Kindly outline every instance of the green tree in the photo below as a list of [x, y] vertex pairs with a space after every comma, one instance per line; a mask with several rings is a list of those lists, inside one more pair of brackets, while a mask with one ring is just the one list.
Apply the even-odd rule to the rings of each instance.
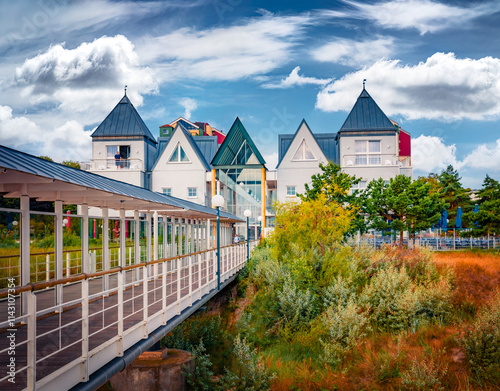
[[270, 239], [274, 246], [278, 260], [286, 254], [290, 254], [291, 249], [290, 243], [294, 243], [300, 250], [307, 251], [311, 249], [318, 248], [322, 255], [336, 243], [340, 242], [351, 227], [351, 219], [354, 215], [355, 211], [344, 208], [341, 204], [335, 201], [327, 201], [325, 194], [321, 194], [315, 199], [298, 203], [289, 202], [287, 203], [275, 203], [275, 209], [276, 213], [275, 228]]
[[500, 183], [487, 175], [485, 176], [481, 190], [477, 192], [478, 200], [479, 210], [476, 214], [472, 211], [465, 214], [464, 219], [469, 222], [469, 226], [474, 227], [476, 222], [478, 226], [473, 229], [473, 233], [477, 235], [494, 234], [500, 234]]
[[397, 175], [394, 179], [393, 177], [387, 185], [383, 179], [373, 180], [368, 186], [368, 196], [366, 200], [366, 207], [372, 228], [380, 230], [386, 230], [390, 228], [400, 232], [400, 243], [402, 243], [404, 231], [408, 231], [413, 234], [418, 231], [423, 229], [427, 229], [438, 221], [444, 204], [437, 192], [432, 192], [432, 184], [421, 178], [412, 182], [411, 178], [403, 175]]
[[81, 169], [80, 163], [76, 162], [77, 161], [65, 160], [67, 161], [63, 161], [61, 164], [66, 166], [78, 169]]
[[39, 158], [52, 162], [54, 162], [54, 160], [48, 156], [42, 155], [37, 157], [39, 157]]
[[[319, 164], [321, 172], [311, 177], [311, 186], [305, 183], [305, 193], [298, 195], [302, 201], [307, 201], [316, 200], [319, 195], [324, 195], [326, 202], [336, 202], [344, 206], [344, 208], [353, 212], [363, 211], [364, 201], [364, 192], [357, 189], [351, 189], [361, 181], [361, 178], [341, 172], [340, 166], [329, 161], [327, 165]], [[353, 213], [352, 217], [353, 219], [352, 229], [356, 231], [359, 230], [364, 231], [366, 228], [362, 214]]]
[[472, 207], [470, 198], [471, 190], [469, 189], [464, 189], [461, 183], [461, 178], [457, 170], [455, 170], [451, 164], [446, 169], [442, 171], [437, 178], [440, 186], [439, 191], [440, 197], [444, 200], [446, 209], [448, 214], [449, 226], [455, 226], [456, 213], [459, 205], [464, 213], [471, 211]]

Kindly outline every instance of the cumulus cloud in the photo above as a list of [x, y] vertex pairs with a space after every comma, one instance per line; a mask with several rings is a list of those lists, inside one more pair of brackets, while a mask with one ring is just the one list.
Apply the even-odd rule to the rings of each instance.
[[453, 53], [437, 53], [416, 65], [404, 65], [398, 60], [383, 60], [361, 70], [347, 74], [342, 78], [331, 83], [317, 94], [316, 108], [326, 111], [350, 110], [361, 87], [362, 80], [366, 78], [368, 82], [367, 89], [387, 115], [401, 115], [408, 119], [418, 119], [423, 118], [443, 120], [469, 119], [476, 120], [494, 119], [500, 115], [500, 58], [486, 57], [477, 60], [468, 58], [458, 60]]
[[278, 153], [276, 152], [269, 154], [264, 154], [263, 157], [266, 163], [266, 167], [271, 170], [275, 169], [278, 163]]
[[452, 27], [462, 27], [472, 20], [483, 15], [488, 15], [500, 10], [500, 3], [493, 1], [486, 3], [473, 5], [468, 7], [462, 7], [455, 5], [441, 3], [428, 0], [395, 0], [377, 3], [363, 3], [352, 1], [345, 1], [356, 8], [356, 17], [372, 21], [385, 28], [400, 29], [417, 29], [422, 35], [428, 32], [432, 33]]
[[193, 111], [197, 109], [198, 105], [196, 100], [191, 98], [185, 97], [180, 100], [180, 105], [185, 109], [183, 117], [189, 120], [191, 117]]
[[234, 80], [266, 73], [287, 63], [298, 40], [302, 36], [305, 26], [312, 23], [312, 18], [306, 15], [288, 16], [275, 16], [266, 14], [258, 18], [253, 18], [237, 25], [200, 30], [193, 27], [179, 29], [170, 33], [156, 37], [146, 37], [137, 45], [141, 58], [150, 63], [154, 63], [156, 68], [160, 70], [166, 79], [188, 78], [206, 80]]
[[417, 138], [411, 140], [412, 156], [412, 165], [415, 169], [430, 172], [440, 170], [446, 168], [449, 164], [457, 166], [456, 153], [456, 145], [445, 145], [442, 138], [431, 136], [426, 136], [422, 135]]
[[278, 83], [266, 83], [260, 86], [269, 89], [282, 89], [289, 88], [295, 86], [300, 86], [309, 84], [318, 85], [323, 85], [327, 84], [333, 80], [331, 79], [320, 79], [312, 77], [307, 77], [299, 75], [300, 67], [296, 66], [292, 71], [289, 76], [282, 80]]
[[9, 106], [0, 106], [0, 138], [3, 145], [22, 150], [37, 155], [46, 155], [52, 157], [55, 161], [71, 160], [78, 161], [85, 160], [89, 160], [91, 153], [91, 144], [90, 131], [85, 131], [82, 125], [75, 121], [69, 121], [60, 126], [53, 129], [44, 129], [28, 118], [14, 116], [12, 110]]
[[469, 167], [481, 169], [485, 169], [492, 170], [496, 172], [500, 172], [500, 139], [498, 139], [495, 144], [488, 145], [486, 144], [482, 144], [475, 148], [471, 153], [467, 155], [461, 163], [460, 167]]
[[377, 60], [389, 58], [393, 52], [394, 44], [394, 38], [390, 37], [381, 37], [372, 40], [358, 41], [347, 39], [336, 39], [311, 51], [312, 56], [316, 61], [336, 63], [353, 67], [360, 68], [366, 65], [370, 65]]
[[89, 43], [83, 43], [74, 49], [66, 49], [63, 44], [53, 45], [46, 51], [26, 60], [20, 67], [16, 68], [15, 84], [22, 89], [22, 95], [30, 100], [31, 104], [49, 103], [58, 105], [62, 109], [74, 112], [84, 112], [90, 110], [101, 112], [103, 108], [109, 109], [110, 102], [117, 102], [117, 92], [125, 86], [129, 85], [129, 94], [135, 105], [142, 105], [142, 94], [154, 93], [158, 87], [153, 73], [149, 68], [141, 66], [133, 45], [127, 38], [121, 35], [113, 37], [101, 37]]

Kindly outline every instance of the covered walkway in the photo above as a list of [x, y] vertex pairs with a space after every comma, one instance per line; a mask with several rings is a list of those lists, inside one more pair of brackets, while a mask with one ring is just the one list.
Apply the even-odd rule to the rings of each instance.
[[[218, 292], [218, 276], [222, 287], [235, 277], [247, 260], [247, 243], [231, 245], [233, 224], [242, 220], [221, 211], [220, 262], [217, 257], [215, 221], [215, 210], [86, 172], [59, 165], [4, 147], [0, 146], [0, 192], [4, 198], [18, 201], [0, 208], [0, 226], [5, 226], [4, 244], [0, 249], [0, 356], [0, 366], [13, 370], [5, 376], [0, 375], [0, 388], [11, 390], [65, 390], [76, 386], [80, 389], [93, 389], [122, 368]], [[54, 202], [53, 212], [30, 210], [30, 200]], [[78, 205], [78, 213], [62, 213], [67, 204]], [[33, 247], [40, 242], [51, 244], [43, 252]], [[76, 245], [67, 238], [80, 238]]]

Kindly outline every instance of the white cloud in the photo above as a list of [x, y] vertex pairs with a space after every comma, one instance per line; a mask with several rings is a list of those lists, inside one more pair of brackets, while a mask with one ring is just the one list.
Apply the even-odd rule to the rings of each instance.
[[300, 86], [309, 84], [318, 85], [323, 85], [327, 84], [333, 80], [331, 79], [320, 79], [312, 77], [307, 77], [299, 75], [300, 67], [296, 66], [292, 71], [289, 76], [282, 80], [278, 83], [266, 83], [260, 86], [269, 89], [275, 89], [273, 88], [281, 89], [288, 88], [299, 85]]
[[84, 160], [88, 160], [91, 155], [91, 131], [85, 131], [82, 125], [75, 121], [68, 121], [61, 126], [51, 129], [43, 129], [31, 120], [25, 117], [17, 117], [12, 115], [12, 109], [8, 106], [0, 106], [0, 140], [1, 144], [37, 155], [46, 155], [57, 161], [70, 160], [79, 161]]
[[21, 66], [16, 69], [16, 85], [22, 89], [22, 95], [29, 100], [30, 105], [43, 104], [54, 104], [64, 111], [83, 113], [91, 110], [95, 118], [96, 113], [104, 113], [110, 109], [110, 104], [116, 104], [119, 98], [119, 92], [127, 84], [129, 96], [136, 106], [142, 105], [142, 94], [155, 93], [157, 85], [153, 72], [148, 68], [141, 66], [133, 45], [127, 38], [121, 35], [113, 37], [102, 37], [89, 43], [83, 43], [74, 49], [66, 49], [63, 44], [51, 46], [48, 50], [32, 58], [26, 60]]
[[347, 74], [342, 78], [331, 83], [317, 94], [316, 108], [325, 111], [350, 110], [361, 87], [362, 79], [367, 79], [367, 89], [382, 109], [388, 115], [401, 115], [408, 119], [416, 119], [423, 118], [443, 120], [471, 119], [475, 120], [494, 119], [500, 115], [500, 58], [486, 57], [477, 60], [468, 58], [458, 60], [453, 53], [437, 53], [416, 65], [403, 65], [399, 60], [389, 61], [378, 61], [371, 66], [355, 72]]
[[442, 138], [431, 136], [426, 136], [422, 135], [411, 140], [412, 156], [412, 165], [415, 169], [429, 172], [436, 171], [446, 168], [450, 164], [457, 167], [456, 152], [456, 145], [445, 145]]
[[313, 58], [318, 61], [336, 63], [353, 67], [360, 68], [366, 65], [370, 65], [377, 60], [389, 58], [393, 52], [394, 44], [394, 39], [391, 37], [381, 37], [372, 40], [358, 41], [347, 39], [337, 39], [311, 51]]
[[500, 3], [492, 1], [488, 3], [473, 5], [468, 7], [464, 7], [425, 0], [395, 0], [377, 3], [363, 3], [352, 1], [345, 2], [357, 8], [355, 17], [362, 18], [372, 21], [385, 28], [402, 29], [417, 29], [422, 35], [428, 32], [432, 33], [452, 27], [458, 27], [463, 28], [467, 23], [476, 18], [483, 15], [488, 15], [500, 10]]
[[180, 104], [184, 109], [185, 111], [183, 117], [189, 120], [191, 117], [193, 111], [197, 109], [198, 105], [196, 100], [191, 98], [185, 97], [186, 98], [182, 98], [179, 102]]
[[304, 15], [281, 17], [267, 14], [261, 17], [250, 19], [241, 24], [225, 27], [220, 27], [203, 30], [198, 30], [194, 28], [182, 28], [165, 35], [154, 37], [144, 37], [141, 43], [136, 42], [141, 59], [149, 63], [154, 63], [156, 68], [161, 71], [162, 77], [167, 80], [183, 78], [207, 80], [236, 80], [251, 76], [256, 76], [266, 73], [283, 65], [288, 62], [298, 40], [302, 35], [305, 26], [313, 21], [311, 17]]
[[466, 156], [461, 164], [461, 167], [467, 167], [492, 170], [496, 172], [500, 172], [500, 139], [498, 139], [495, 144], [492, 145], [482, 144], [475, 148], [471, 153]]

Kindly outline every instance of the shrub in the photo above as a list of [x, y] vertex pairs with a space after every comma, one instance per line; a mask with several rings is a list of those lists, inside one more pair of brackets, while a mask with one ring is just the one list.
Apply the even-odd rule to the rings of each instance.
[[269, 372], [261, 358], [259, 358], [257, 351], [251, 347], [244, 337], [242, 340], [238, 334], [234, 341], [234, 351], [235, 359], [232, 370], [227, 370], [220, 383], [221, 389], [226, 390], [234, 389], [232, 390], [265, 391], [270, 389], [271, 382], [276, 375]]
[[214, 391], [218, 390], [217, 384], [213, 381], [214, 374], [212, 370], [212, 364], [204, 346], [202, 340], [200, 340], [199, 344], [191, 350], [195, 357], [194, 361], [195, 365], [193, 373], [186, 367], [184, 373], [190, 390], [197, 391]]
[[281, 284], [285, 274], [277, 260], [272, 257], [268, 248], [264, 247], [253, 253], [250, 265], [249, 266], [249, 274], [253, 282], [258, 288], [265, 287], [271, 291]]
[[344, 308], [340, 303], [337, 307], [331, 306], [325, 313], [321, 319], [328, 330], [328, 341], [320, 340], [324, 350], [322, 360], [327, 363], [334, 366], [339, 364], [344, 354], [354, 346], [365, 334], [369, 329], [368, 323], [369, 319], [366, 313], [362, 312], [354, 300], [350, 299]]
[[496, 296], [490, 304], [481, 311], [476, 321], [466, 332], [462, 340], [462, 342], [467, 352], [472, 371], [477, 374], [480, 378], [486, 379], [487, 377], [491, 382], [500, 383], [500, 292], [497, 292]]
[[293, 330], [295, 330], [308, 324], [313, 318], [316, 312], [315, 303], [316, 299], [310, 290], [303, 291], [299, 290], [293, 280], [289, 277], [285, 279], [282, 290], [278, 292], [276, 305], [280, 320], [283, 325]]
[[424, 361], [418, 361], [415, 357], [412, 361], [410, 368], [402, 373], [401, 389], [411, 391], [441, 390], [445, 390], [441, 385], [440, 377], [444, 376], [447, 371], [446, 367], [441, 374], [440, 374], [437, 366], [431, 361], [428, 362]]
[[351, 278], [344, 278], [340, 275], [334, 280], [333, 284], [324, 289], [322, 296], [324, 309], [332, 306], [335, 308], [339, 307], [345, 307], [351, 298], [356, 299], [356, 290]]

